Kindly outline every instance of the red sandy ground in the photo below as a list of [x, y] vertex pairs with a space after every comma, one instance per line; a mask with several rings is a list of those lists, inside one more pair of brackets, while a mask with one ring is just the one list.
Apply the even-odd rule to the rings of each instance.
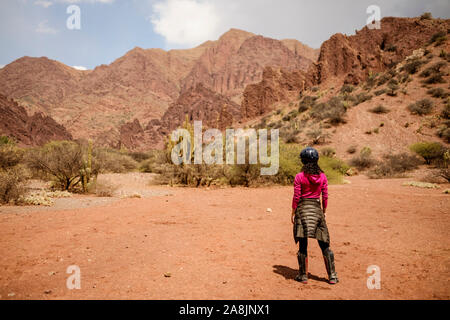
[[[107, 206], [74, 210], [0, 214], [0, 299], [450, 299], [450, 242], [449, 195], [442, 194], [442, 190], [430, 190], [400, 186], [405, 180], [369, 180], [363, 177], [353, 177], [351, 185], [330, 186], [330, 202], [327, 216], [340, 284], [331, 286], [325, 282], [325, 270], [319, 248], [315, 240], [310, 242], [310, 284], [303, 285], [293, 281], [297, 271], [296, 253], [290, 220], [291, 187], [279, 187], [248, 189], [239, 188], [215, 189], [161, 188], [171, 192], [174, 196], [163, 196], [144, 199], [123, 199]], [[66, 289], [67, 269], [68, 265], [78, 265], [81, 269], [81, 290]], [[378, 265], [381, 269], [381, 290], [368, 290], [366, 283], [368, 275], [366, 271], [369, 265]], [[267, 208], [272, 208], [272, 213], [265, 212]]]

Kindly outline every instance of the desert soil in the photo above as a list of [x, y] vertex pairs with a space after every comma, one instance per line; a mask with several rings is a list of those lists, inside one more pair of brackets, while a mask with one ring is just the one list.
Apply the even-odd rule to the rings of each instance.
[[[326, 281], [326, 274], [320, 250], [315, 240], [310, 240], [309, 250], [310, 280], [306, 286], [293, 280], [297, 272], [296, 247], [292, 238], [292, 226], [290, 222], [292, 187], [194, 189], [147, 186], [148, 196], [140, 198], [116, 198], [112, 201], [97, 202], [93, 205], [76, 205], [46, 209], [6, 207], [0, 208], [0, 299], [450, 299], [450, 258], [450, 196], [441, 193], [448, 185], [433, 190], [401, 186], [408, 179], [372, 180], [361, 176], [350, 178], [351, 184], [330, 186], [330, 199], [327, 217], [340, 283], [331, 287]], [[67, 268], [72, 265], [79, 266], [81, 273], [81, 290], [70, 290], [66, 288]], [[381, 290], [367, 289], [367, 268], [372, 265], [380, 266], [381, 273]], [[81, 196], [70, 201], [88, 201]]]

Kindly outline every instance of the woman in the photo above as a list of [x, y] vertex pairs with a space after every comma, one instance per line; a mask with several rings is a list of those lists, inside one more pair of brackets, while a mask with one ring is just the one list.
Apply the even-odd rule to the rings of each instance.
[[[308, 256], [307, 252], [308, 238], [316, 238], [322, 251], [330, 285], [338, 283], [338, 278], [335, 270], [334, 255], [330, 248], [330, 239], [325, 218], [328, 196], [328, 184], [327, 177], [318, 165], [319, 155], [318, 151], [313, 148], [309, 147], [301, 151], [300, 157], [303, 164], [302, 172], [297, 175], [294, 182], [294, 193], [292, 205], [292, 215], [291, 219], [294, 226], [294, 238], [296, 243], [299, 243], [298, 259], [299, 267], [299, 273], [295, 280], [306, 284], [308, 280]], [[319, 200], [322, 193], [322, 208]]]

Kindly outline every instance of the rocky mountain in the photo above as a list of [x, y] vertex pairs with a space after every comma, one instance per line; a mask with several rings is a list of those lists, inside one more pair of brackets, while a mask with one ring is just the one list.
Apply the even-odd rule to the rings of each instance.
[[240, 125], [271, 112], [284, 103], [295, 103], [303, 92], [314, 89], [324, 95], [347, 84], [357, 85], [372, 76], [388, 69], [401, 61], [415, 50], [426, 45], [432, 36], [438, 32], [446, 34], [450, 28], [450, 20], [411, 18], [383, 18], [380, 30], [371, 30], [365, 27], [351, 36], [335, 34], [321, 46], [320, 50], [312, 49], [295, 40], [275, 40], [233, 28], [215, 41], [208, 41], [194, 49], [165, 51], [160, 49], [147, 49], [135, 48], [109, 65], [102, 65], [91, 71], [79, 71], [47, 58], [21, 58], [0, 70], [0, 93], [15, 100], [24, 107], [30, 116], [37, 112], [42, 112], [66, 127], [75, 138], [92, 138], [99, 144], [139, 150], [162, 146], [167, 134], [183, 122], [186, 115], [193, 120], [202, 120], [205, 126], [223, 128], [233, 125]]
[[[244, 118], [250, 119], [256, 116], [272, 111], [274, 103], [286, 101], [292, 89], [298, 90], [297, 94], [304, 90], [314, 86], [329, 87], [340, 87], [345, 83], [355, 85], [366, 79], [371, 75], [385, 70], [401, 61], [415, 50], [427, 44], [431, 37], [440, 31], [446, 34], [450, 26], [450, 20], [410, 18], [396, 18], [389, 17], [381, 19], [381, 29], [370, 29], [365, 27], [354, 35], [348, 36], [341, 34], [335, 34], [321, 46], [318, 61], [311, 66], [306, 73], [299, 70], [292, 72], [285, 70], [281, 73], [283, 76], [274, 77], [273, 72], [265, 72], [262, 79], [259, 83], [247, 86], [243, 94], [242, 109], [242, 114]], [[296, 87], [286, 86], [286, 78], [297, 78]]]
[[53, 140], [71, 140], [72, 138], [71, 134], [61, 125], [51, 118], [41, 113], [36, 113], [32, 116], [28, 115], [24, 107], [20, 106], [12, 100], [0, 94], [0, 135], [4, 135], [15, 138], [20, 146], [37, 146]]
[[[109, 65], [102, 65], [91, 71], [79, 71], [58, 62], [45, 58], [33, 58], [25, 57], [17, 60], [0, 70], [0, 93], [15, 100], [21, 105], [25, 106], [30, 115], [36, 112], [41, 112], [51, 117], [64, 126], [76, 138], [91, 138], [102, 144], [114, 146], [121, 144], [133, 148], [128, 140], [121, 141], [121, 128], [139, 128], [132, 125], [137, 118], [144, 128], [153, 120], [172, 119], [178, 116], [168, 114], [167, 110], [183, 112], [184, 108], [169, 108], [175, 103], [180, 106], [179, 98], [189, 93], [205, 99], [204, 103], [198, 102], [198, 105], [209, 105], [214, 92], [223, 95], [218, 101], [230, 99], [239, 105], [242, 93], [247, 85], [261, 80], [263, 71], [266, 66], [276, 66], [292, 70], [300, 69], [305, 70], [313, 63], [311, 59], [316, 51], [294, 40], [282, 41], [267, 38], [233, 28], [216, 41], [209, 41], [195, 48], [186, 50], [169, 50], [135, 48]], [[212, 90], [207, 95], [199, 94], [198, 88]], [[209, 122], [210, 113], [205, 113], [205, 121]]]

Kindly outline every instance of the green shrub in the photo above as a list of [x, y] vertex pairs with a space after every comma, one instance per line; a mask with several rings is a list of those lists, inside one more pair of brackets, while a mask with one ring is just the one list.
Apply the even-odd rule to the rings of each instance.
[[433, 102], [428, 99], [423, 99], [419, 101], [408, 106], [409, 111], [413, 114], [422, 115], [426, 115], [431, 113], [434, 105]]
[[[276, 183], [287, 185], [292, 184], [297, 174], [301, 171], [302, 165], [298, 155], [304, 147], [303, 146], [291, 144], [292, 145], [280, 144], [280, 166], [278, 174], [272, 177], [268, 177], [269, 180]], [[318, 163], [327, 176], [328, 180], [330, 184], [342, 183], [344, 173], [348, 170], [348, 166], [342, 161], [338, 159], [325, 156], [321, 156]]]
[[434, 161], [439, 159], [442, 158], [445, 152], [445, 148], [439, 143], [435, 142], [419, 142], [421, 143], [417, 143], [410, 146], [410, 150], [414, 152], [425, 160], [428, 165], [430, 164]]
[[376, 107], [369, 109], [370, 112], [377, 114], [385, 114], [390, 112], [390, 110], [385, 107], [381, 104]]

